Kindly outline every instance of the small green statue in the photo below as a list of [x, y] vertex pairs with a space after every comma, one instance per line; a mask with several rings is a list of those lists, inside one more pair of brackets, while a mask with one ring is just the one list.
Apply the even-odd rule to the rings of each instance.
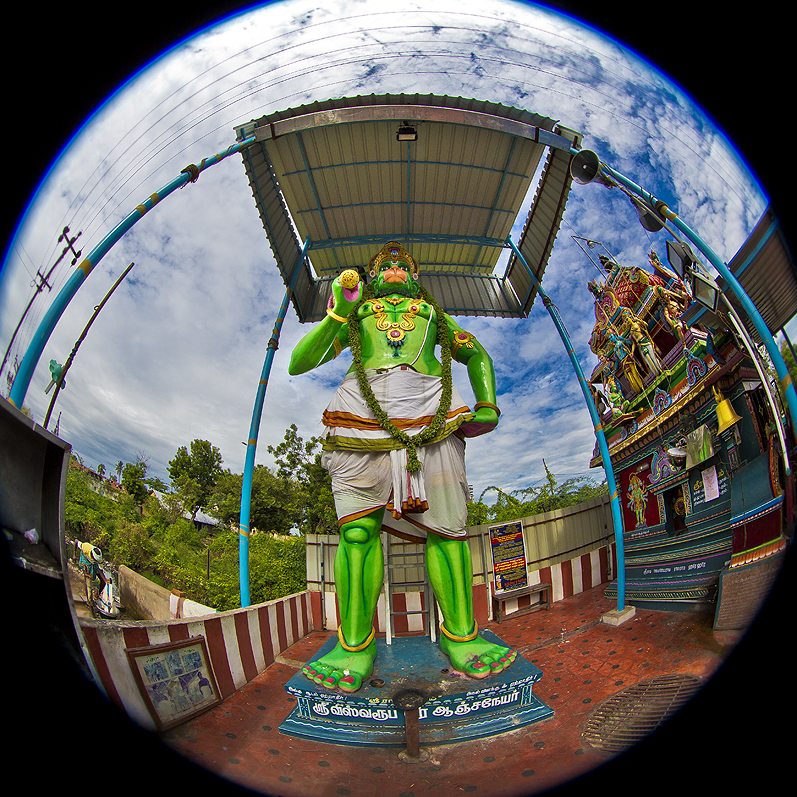
[[625, 414], [629, 411], [629, 402], [625, 399], [617, 382], [613, 376], [609, 375], [607, 378], [609, 403], [611, 407], [613, 419], [617, 419]]
[[[499, 422], [493, 363], [483, 346], [438, 307], [433, 297], [418, 284], [418, 265], [400, 244], [391, 240], [369, 263], [371, 282], [366, 288], [354, 270], [347, 270], [333, 281], [327, 316], [295, 346], [288, 371], [293, 375], [304, 373], [337, 357], [345, 347], [352, 349], [353, 363], [322, 419], [327, 428], [322, 463], [330, 473], [341, 537], [334, 567], [340, 622], [335, 650], [303, 669], [305, 676], [326, 688], [355, 693], [372, 673], [376, 649], [373, 619], [383, 582], [382, 530], [426, 545], [426, 567], [443, 616], [440, 644], [455, 670], [478, 679], [503, 670], [516, 659], [516, 651], [490, 643], [479, 636], [472, 602], [472, 564], [466, 537], [468, 487], [464, 463], [465, 439], [493, 431]], [[473, 413], [461, 399], [451, 381], [451, 359], [466, 365], [476, 401]], [[434, 355], [439, 344], [441, 360]]]

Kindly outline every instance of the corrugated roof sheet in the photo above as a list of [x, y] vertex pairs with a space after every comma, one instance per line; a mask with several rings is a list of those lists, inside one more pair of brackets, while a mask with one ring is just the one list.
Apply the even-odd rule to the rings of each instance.
[[[728, 266], [756, 307], [773, 336], [780, 331], [797, 312], [797, 266], [773, 210], [768, 208], [748, 238], [730, 262]], [[735, 295], [727, 286], [725, 280], [720, 277], [717, 282], [740, 316], [754, 341], [760, 343], [761, 339]], [[699, 305], [692, 305], [685, 315], [689, 323], [700, 323], [702, 317], [709, 318]]]
[[[570, 185], [569, 148], [578, 137], [571, 131], [556, 128], [556, 121], [524, 110], [483, 101], [432, 95], [371, 95], [330, 100], [274, 113], [237, 128], [239, 140], [254, 133], [256, 142], [241, 152], [255, 201], [284, 282], [294, 291], [294, 304], [302, 321], [322, 318], [330, 279], [346, 268], [362, 268], [385, 242], [392, 239], [401, 241], [421, 266], [423, 280], [444, 308], [455, 314], [524, 315], [535, 298], [527, 289], [528, 277], [522, 264], [512, 264], [506, 278], [491, 276], [546, 148], [551, 149], [519, 246], [538, 278], [542, 277], [558, 228]], [[395, 132], [406, 123], [418, 130], [417, 142], [398, 142]], [[301, 241], [309, 241], [308, 256], [312, 270], [300, 262]]]

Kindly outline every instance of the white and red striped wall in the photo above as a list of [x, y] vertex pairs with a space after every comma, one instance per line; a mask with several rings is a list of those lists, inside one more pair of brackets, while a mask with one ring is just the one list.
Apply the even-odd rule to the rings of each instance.
[[137, 723], [153, 731], [156, 727], [136, 686], [125, 648], [144, 647], [201, 636], [205, 639], [211, 664], [222, 699], [234, 693], [273, 663], [276, 657], [312, 630], [321, 628], [320, 595], [306, 591], [252, 607], [166, 623], [154, 621], [107, 622], [81, 618], [80, 623], [94, 674], [99, 685], [110, 700], [124, 710]]

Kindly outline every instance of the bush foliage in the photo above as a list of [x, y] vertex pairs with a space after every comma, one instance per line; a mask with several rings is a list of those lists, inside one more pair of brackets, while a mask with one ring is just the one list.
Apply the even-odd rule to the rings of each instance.
[[[102, 479], [103, 465], [94, 474], [76, 457], [72, 457], [67, 477], [65, 515], [67, 536], [98, 545], [111, 567], [126, 566], [165, 587], [182, 591], [188, 598], [222, 611], [240, 606], [239, 567], [239, 519], [243, 476], [223, 469], [219, 451], [207, 441], [195, 440], [188, 446], [180, 446], [169, 466], [172, 491], [158, 496], [146, 487], [163, 488], [161, 481], [146, 478], [146, 461], [141, 455], [135, 464], [117, 463], [123, 490]], [[319, 442], [315, 437], [305, 444], [294, 426], [286, 431], [284, 442], [274, 449], [277, 471], [258, 465], [253, 472], [249, 548], [250, 599], [254, 605], [306, 589], [304, 532], [335, 533], [337, 529], [328, 474], [320, 467]], [[216, 526], [200, 525], [193, 520], [200, 510], [219, 522]]]
[[[67, 536], [100, 546], [106, 559], [114, 568], [124, 565], [167, 588], [180, 590], [190, 599], [222, 611], [240, 606], [239, 569], [239, 523], [243, 475], [222, 468], [220, 453], [207, 441], [193, 441], [190, 447], [181, 446], [169, 466], [173, 492], [157, 495], [145, 486], [163, 487], [160, 481], [146, 478], [146, 461], [141, 454], [133, 465], [116, 464], [116, 474], [121, 474], [123, 490], [84, 467], [73, 455], [67, 475], [65, 516]], [[338, 533], [329, 477], [320, 464], [320, 439], [302, 440], [294, 424], [286, 432], [282, 444], [268, 450], [275, 456], [276, 471], [260, 465], [254, 468], [251, 501], [249, 551], [250, 600], [254, 604], [275, 599], [306, 589], [304, 533]], [[578, 503], [606, 492], [606, 487], [588, 479], [570, 479], [559, 485], [547, 467], [543, 485], [507, 493], [494, 486], [486, 489], [476, 502], [468, 503], [468, 525], [509, 521]], [[193, 521], [200, 510], [218, 520], [218, 526], [201, 525]], [[490, 507], [481, 500], [489, 491], [497, 492], [497, 501]]]

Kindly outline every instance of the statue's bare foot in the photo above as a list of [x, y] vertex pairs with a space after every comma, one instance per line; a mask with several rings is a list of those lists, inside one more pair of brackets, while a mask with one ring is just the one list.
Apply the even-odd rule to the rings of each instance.
[[509, 648], [491, 643], [478, 636], [472, 640], [464, 642], [456, 642], [443, 635], [440, 640], [441, 648], [449, 658], [454, 669], [476, 679], [481, 679], [493, 674], [501, 672], [513, 663], [517, 655], [516, 651]]
[[360, 689], [364, 680], [371, 675], [376, 654], [376, 644], [374, 639], [363, 651], [352, 652], [346, 651], [339, 642], [331, 652], [303, 668], [302, 672], [307, 678], [324, 687], [330, 689], [340, 688], [343, 692], [352, 693]]

